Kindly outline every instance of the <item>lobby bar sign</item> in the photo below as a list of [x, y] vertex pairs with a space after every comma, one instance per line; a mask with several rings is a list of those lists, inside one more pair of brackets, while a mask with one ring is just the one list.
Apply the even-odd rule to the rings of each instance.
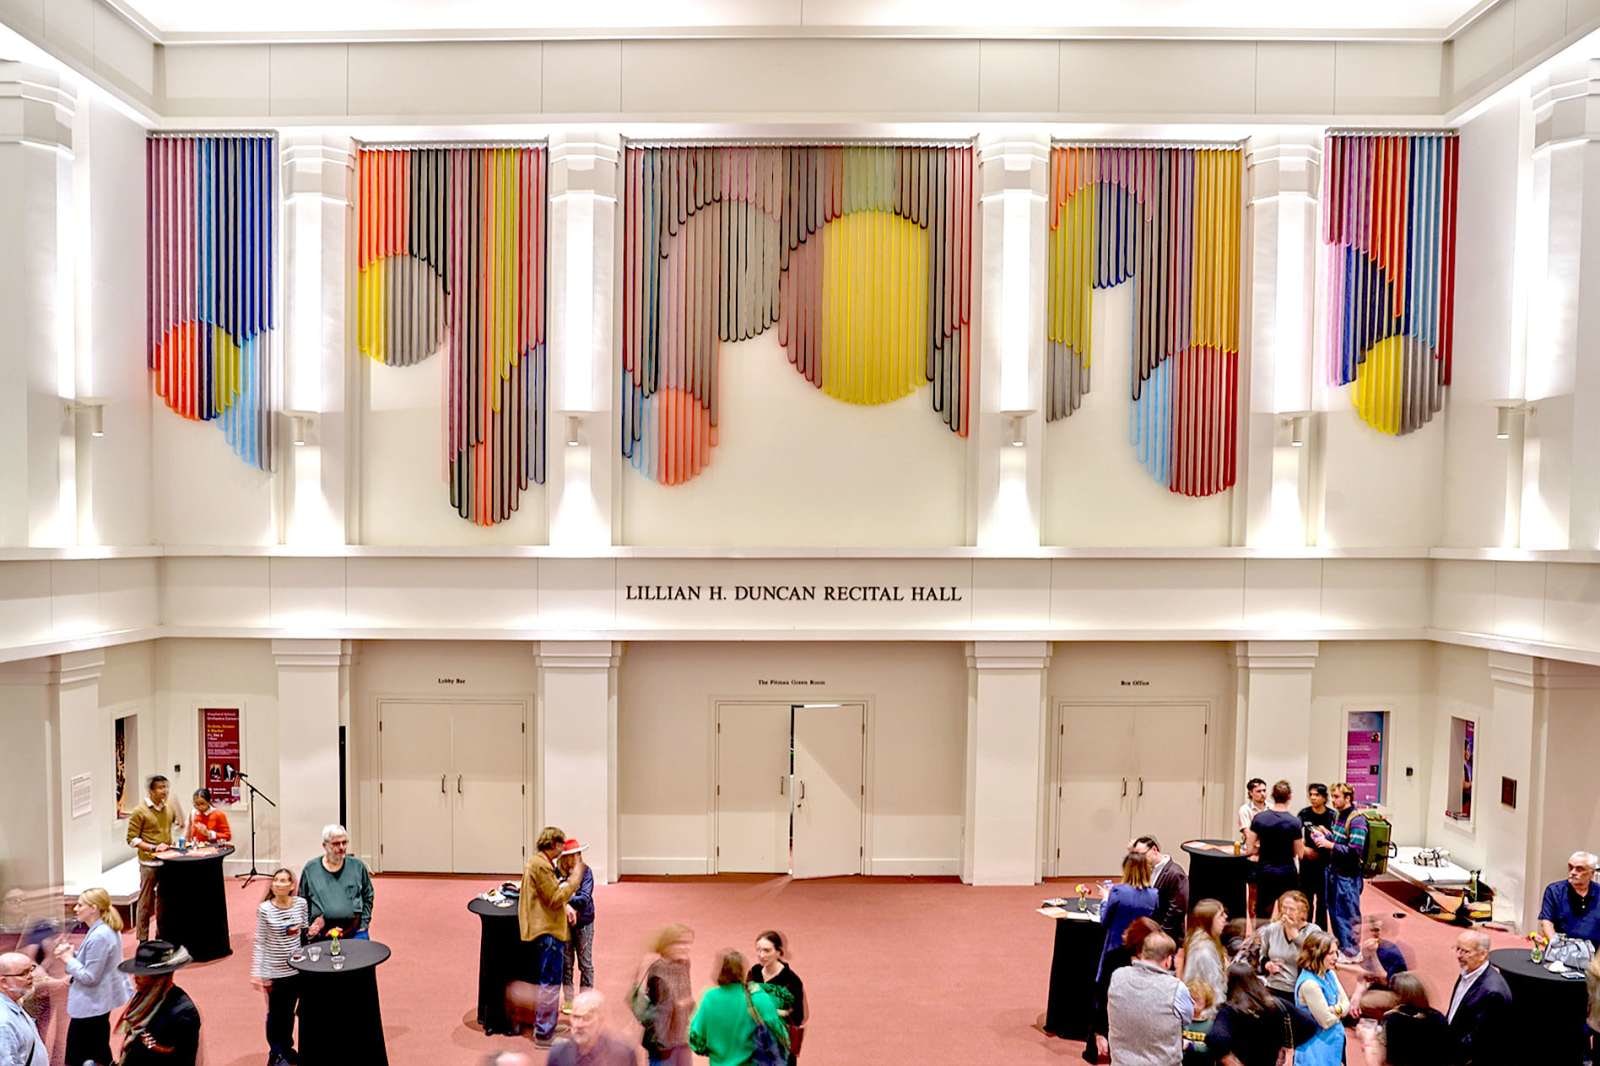
[[958, 585], [742, 584], [629, 584], [624, 586], [624, 600], [643, 602], [769, 602], [790, 603], [833, 602], [840, 603], [960, 603], [966, 598]]

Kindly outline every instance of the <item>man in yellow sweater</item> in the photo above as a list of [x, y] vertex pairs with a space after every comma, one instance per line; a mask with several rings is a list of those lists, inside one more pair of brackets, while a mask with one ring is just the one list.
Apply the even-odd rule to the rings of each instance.
[[568, 936], [566, 905], [581, 884], [584, 865], [581, 853], [577, 856], [573, 871], [565, 882], [554, 866], [564, 847], [567, 834], [560, 828], [546, 827], [537, 838], [535, 855], [528, 861], [523, 877], [519, 902], [519, 919], [522, 941], [530, 944], [532, 970], [531, 979], [538, 987], [535, 1014], [535, 1044], [548, 1048], [553, 1040], [558, 1014], [565, 943]]
[[176, 803], [169, 798], [170, 784], [165, 776], [157, 774], [147, 780], [147, 799], [128, 814], [127, 843], [134, 849], [140, 860], [140, 889], [135, 911], [135, 929], [138, 942], [150, 939], [150, 927], [156, 908], [158, 861], [155, 856], [173, 845], [175, 828], [180, 832], [185, 818]]

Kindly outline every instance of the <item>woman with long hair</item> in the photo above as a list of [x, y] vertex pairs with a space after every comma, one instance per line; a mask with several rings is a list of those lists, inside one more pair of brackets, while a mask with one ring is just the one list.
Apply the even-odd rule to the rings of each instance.
[[1348, 997], [1335, 972], [1337, 960], [1337, 943], [1332, 935], [1318, 932], [1306, 937], [1300, 951], [1298, 975], [1295, 988], [1295, 1002], [1310, 1013], [1318, 1028], [1309, 1038], [1296, 1045], [1294, 1062], [1299, 1066], [1343, 1066], [1345, 1059], [1345, 1034], [1342, 1021], [1349, 1008]]
[[798, 1059], [807, 1017], [807, 1008], [803, 983], [790, 964], [788, 956], [789, 945], [786, 936], [775, 930], [768, 930], [761, 933], [755, 940], [756, 963], [751, 968], [746, 978], [747, 983], [766, 986], [779, 1004], [779, 1013], [786, 1026], [789, 1046], [788, 1065], [794, 1066]]
[[1279, 897], [1276, 919], [1259, 927], [1255, 934], [1260, 946], [1260, 959], [1267, 986], [1287, 1003], [1293, 1001], [1299, 972], [1299, 960], [1302, 947], [1308, 937], [1323, 932], [1318, 926], [1308, 921], [1310, 907], [1309, 900], [1299, 890], [1289, 890]]
[[273, 873], [269, 886], [257, 909], [257, 922], [251, 969], [252, 982], [265, 993], [267, 999], [266, 1034], [269, 1050], [269, 1066], [282, 1066], [295, 1060], [294, 1039], [294, 1020], [299, 998], [300, 977], [288, 960], [300, 946], [310, 920], [307, 900], [297, 894], [297, 879], [290, 869], [280, 868]]
[[1229, 1066], [1277, 1066], [1284, 1050], [1290, 1046], [1285, 1009], [1248, 962], [1234, 962], [1227, 970], [1226, 997], [1219, 1007], [1206, 1041], [1208, 1052], [1215, 1062]]
[[55, 954], [65, 967], [69, 982], [67, 1012], [69, 1020], [66, 1038], [65, 1061], [77, 1066], [92, 1062], [100, 1066], [109, 1066], [113, 1061], [110, 1045], [110, 1014], [129, 1000], [132, 992], [128, 978], [116, 968], [123, 962], [122, 928], [123, 922], [113, 906], [108, 892], [102, 888], [91, 888], [80, 894], [73, 908], [75, 917], [89, 929], [77, 948], [63, 941], [56, 947]]
[[1184, 959], [1181, 977], [1186, 983], [1196, 980], [1202, 981], [1212, 989], [1214, 1003], [1220, 1004], [1226, 996], [1227, 986], [1225, 970], [1228, 958], [1220, 938], [1229, 919], [1224, 906], [1216, 899], [1202, 899], [1195, 904], [1187, 919], [1187, 932], [1184, 944]]
[[673, 924], [662, 929], [652, 941], [651, 952], [644, 960], [631, 997], [635, 1016], [643, 1027], [642, 1041], [650, 1065], [690, 1066], [693, 1058], [688, 1045], [689, 1021], [695, 1005], [690, 979], [690, 953], [694, 940], [694, 932], [684, 924]]
[[726, 949], [718, 956], [716, 986], [707, 991], [695, 1011], [689, 1027], [689, 1044], [696, 1054], [708, 1057], [712, 1066], [744, 1066], [756, 1056], [759, 1042], [773, 1041], [782, 1054], [787, 1055], [787, 1035], [775, 1001], [759, 986], [753, 989], [745, 982], [746, 967], [744, 957], [736, 950]]
[[1391, 990], [1398, 1000], [1397, 1005], [1384, 1015], [1378, 1039], [1383, 1049], [1382, 1062], [1387, 1066], [1425, 1066], [1438, 1061], [1440, 1049], [1449, 1045], [1448, 1025], [1444, 1016], [1430, 1005], [1426, 987], [1419, 976], [1402, 970], [1391, 980]]

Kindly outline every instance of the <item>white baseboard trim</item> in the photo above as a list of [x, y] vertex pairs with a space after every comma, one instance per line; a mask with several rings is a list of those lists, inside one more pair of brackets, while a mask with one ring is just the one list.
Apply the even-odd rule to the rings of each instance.
[[876, 858], [869, 861], [866, 868], [869, 875], [886, 876], [959, 876], [961, 863], [959, 858]]
[[708, 859], [701, 857], [642, 857], [628, 858], [624, 857], [618, 860], [618, 874], [623, 875], [706, 875], [711, 871]]

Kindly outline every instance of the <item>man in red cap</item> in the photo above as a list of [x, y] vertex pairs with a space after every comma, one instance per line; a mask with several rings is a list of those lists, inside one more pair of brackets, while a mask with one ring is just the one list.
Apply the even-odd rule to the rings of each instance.
[[566, 906], [568, 935], [565, 946], [563, 970], [563, 1013], [571, 1013], [574, 996], [574, 968], [579, 972], [582, 990], [594, 988], [593, 945], [595, 911], [593, 899], [594, 881], [592, 872], [587, 863], [580, 863], [584, 847], [580, 841], [568, 838], [564, 843], [556, 868], [565, 883], [571, 883], [576, 873], [577, 885]]

